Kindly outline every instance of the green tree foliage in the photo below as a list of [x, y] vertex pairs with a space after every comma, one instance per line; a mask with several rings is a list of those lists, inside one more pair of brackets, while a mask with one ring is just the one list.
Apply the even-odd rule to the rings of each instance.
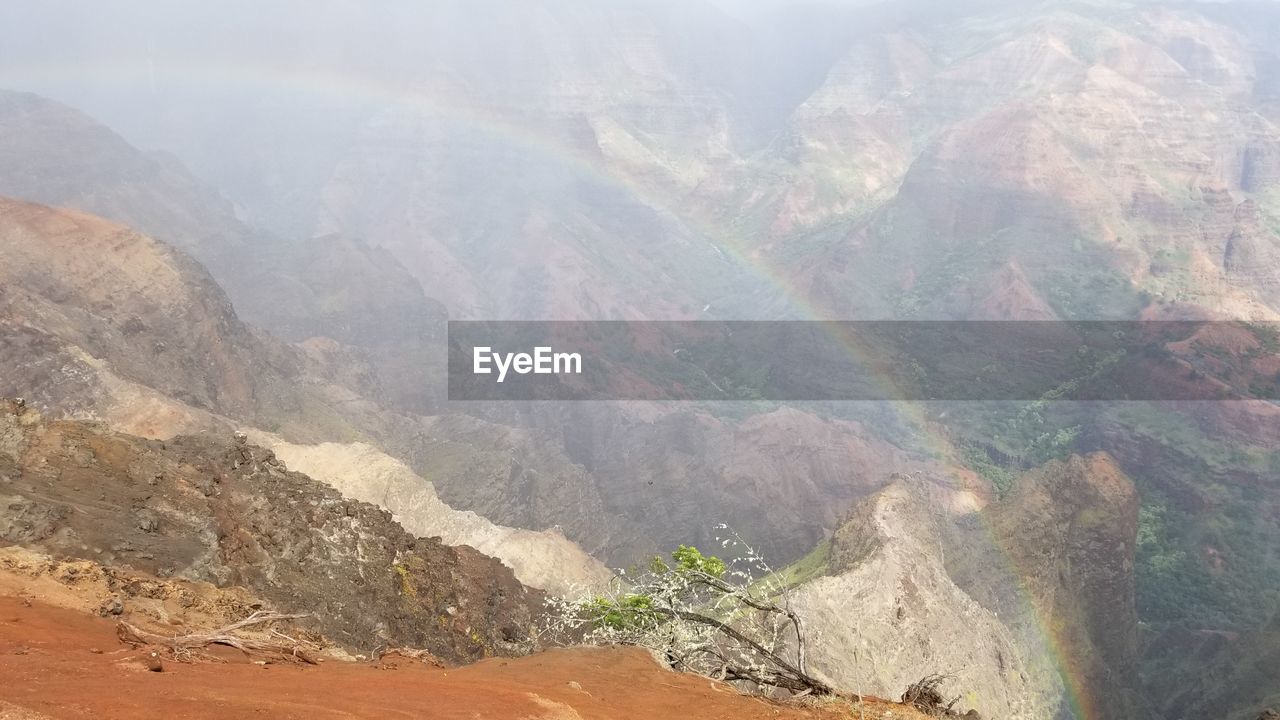
[[758, 689], [779, 688], [796, 692], [831, 693], [830, 687], [807, 672], [805, 656], [805, 632], [802, 620], [791, 607], [789, 590], [756, 552], [735, 536], [721, 542], [740, 551], [740, 559], [731, 563], [682, 544], [666, 559], [655, 556], [647, 571], [616, 584], [606, 593], [576, 602], [563, 602], [548, 631], [573, 635], [583, 630], [587, 643], [637, 645], [656, 651], [674, 668], [741, 683]]

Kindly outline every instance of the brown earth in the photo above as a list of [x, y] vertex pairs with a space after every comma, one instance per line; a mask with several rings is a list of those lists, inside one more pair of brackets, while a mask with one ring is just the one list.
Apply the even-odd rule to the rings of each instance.
[[[551, 651], [517, 660], [490, 659], [459, 669], [444, 669], [405, 659], [388, 657], [378, 664], [327, 662], [317, 666], [254, 663], [230, 657], [226, 663], [189, 664], [165, 661], [162, 672], [145, 672], [141, 662], [150, 652], [119, 644], [113, 622], [13, 596], [0, 597], [0, 710], [4, 720], [59, 718], [150, 719], [160, 717], [222, 719], [256, 717], [323, 719], [330, 718], [526, 718], [532, 720], [687, 718], [746, 720], [849, 717], [849, 705], [834, 703], [825, 708], [790, 706], [741, 695], [725, 684], [661, 669], [643, 650], [616, 648], [581, 648]], [[895, 705], [868, 700], [866, 717], [924, 717]]]
[[107, 566], [87, 560], [63, 560], [19, 547], [0, 547], [0, 596], [16, 596], [50, 606], [91, 615], [109, 616], [150, 631], [174, 634], [193, 628], [225, 627], [270, 604], [242, 587], [219, 588], [210, 583], [174, 578], [161, 578], [119, 567]]
[[189, 436], [161, 442], [113, 432], [102, 425], [71, 421], [44, 422], [36, 412], [6, 401], [0, 409], [0, 545], [19, 545], [60, 558], [79, 558], [161, 577], [180, 577], [225, 587], [242, 586], [285, 612], [310, 614], [309, 625], [345, 647], [367, 651], [379, 645], [422, 647], [450, 662], [464, 662], [490, 656], [528, 653], [533, 648], [533, 628], [541, 612], [542, 594], [522, 586], [507, 567], [467, 546], [445, 546], [439, 538], [414, 538], [383, 509], [352, 500], [303, 474], [288, 471], [271, 452], [227, 437]]

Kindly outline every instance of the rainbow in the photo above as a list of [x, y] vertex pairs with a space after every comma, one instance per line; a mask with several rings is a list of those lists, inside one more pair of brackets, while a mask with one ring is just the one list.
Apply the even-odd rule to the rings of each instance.
[[[779, 268], [771, 266], [763, 254], [752, 251], [750, 239], [727, 233], [714, 221], [692, 215], [688, 209], [682, 209], [670, 193], [637, 181], [595, 157], [546, 132], [506, 117], [500, 108], [487, 107], [443, 90], [392, 82], [365, 75], [269, 67], [239, 62], [155, 64], [148, 61], [118, 62], [97, 63], [89, 70], [78, 64], [9, 65], [0, 69], [0, 86], [18, 89], [56, 87], [66, 79], [84, 77], [87, 72], [107, 83], [129, 82], [134, 88], [140, 84], [153, 93], [163, 84], [238, 92], [253, 91], [365, 106], [373, 110], [389, 108], [418, 113], [460, 132], [476, 134], [487, 140], [530, 153], [537, 158], [569, 170], [577, 177], [613, 189], [689, 229], [742, 269], [781, 292], [800, 319], [819, 321], [836, 319], [835, 313], [812, 299]], [[1038, 607], [1024, 582], [1030, 568], [1021, 568], [982, 514], [985, 530], [1007, 570], [1021, 584], [1021, 598], [1065, 687], [1067, 707], [1078, 720], [1102, 718], [1096, 699], [1091, 696], [1082, 669], [1073, 661], [1068, 638], [1045, 608]], [[916, 429], [940, 458], [955, 457], [955, 450], [944, 436], [929, 429], [931, 424], [922, 403], [894, 402], [893, 406], [903, 420]], [[894, 381], [887, 373], [875, 372], [871, 356], [851, 334], [840, 332], [838, 324], [824, 323], [854, 358], [868, 368], [893, 396]]]

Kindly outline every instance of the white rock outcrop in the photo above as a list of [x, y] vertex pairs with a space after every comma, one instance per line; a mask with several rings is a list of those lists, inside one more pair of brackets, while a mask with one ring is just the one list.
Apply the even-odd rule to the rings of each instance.
[[270, 449], [292, 470], [304, 473], [333, 487], [348, 497], [375, 504], [389, 511], [406, 530], [418, 536], [439, 536], [446, 544], [470, 546], [509, 565], [522, 583], [560, 596], [573, 597], [589, 593], [606, 585], [614, 575], [607, 567], [555, 530], [534, 531], [498, 525], [473, 512], [454, 509], [439, 498], [433, 485], [402, 462], [365, 443], [324, 443], [313, 445], [292, 444], [268, 433], [250, 432], [252, 441]]

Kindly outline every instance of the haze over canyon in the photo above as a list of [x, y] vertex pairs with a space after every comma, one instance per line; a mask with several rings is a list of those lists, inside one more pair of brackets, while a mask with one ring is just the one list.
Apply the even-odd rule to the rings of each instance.
[[[309, 615], [282, 631], [298, 652], [330, 647], [330, 659], [279, 686], [299, 704], [325, 684], [388, 689], [351, 717], [425, 710], [376, 704], [426, 687], [485, 717], [672, 717], [664, 681], [697, 717], [748, 717], [759, 708], [717, 683], [752, 684], [722, 671], [710, 690], [622, 648], [556, 648], [539, 629], [567, 602], [612, 593], [681, 546], [769, 566], [770, 597], [805, 619], [808, 675], [875, 710], [911, 718], [903, 693], [934, 674], [948, 713], [1031, 720], [1255, 719], [1280, 703], [1280, 135], [1280, 4], [1272, 2], [632, 0], [66, 2], [9, 7], [0, 26], [0, 557], [0, 646], [33, 650], [0, 662], [21, 683], [0, 689], [0, 717], [137, 717], [119, 696], [58, 698], [60, 655], [102, 646], [107, 619], [169, 638], [179, 628], [226, 627], [258, 611]], [[639, 321], [1127, 321], [1137, 328], [1194, 319], [1183, 336], [1152, 335], [1122, 364], [1082, 346], [1053, 359], [1062, 382], [1022, 401], [782, 402], [753, 395], [754, 369], [725, 361], [704, 380], [736, 401], [463, 402], [449, 399], [448, 321], [630, 321], [635, 346], [661, 347]], [[246, 673], [196, 665], [168, 671], [196, 697], [222, 676], [236, 708], [282, 708]], [[1135, 381], [1198, 401], [1062, 400], [1121, 368]], [[406, 669], [413, 682], [361, 680], [347, 661], [384, 662], [394, 648], [450, 667]], [[676, 380], [657, 362], [612, 377], [632, 398]], [[1049, 359], [1021, 356], [1007, 366], [963, 367], [974, 376], [1040, 377]], [[111, 687], [118, 664], [79, 659], [87, 686]], [[794, 698], [771, 709], [796, 717], [825, 717], [836, 710]], [[237, 717], [232, 709], [173, 707], [194, 717]], [[928, 368], [904, 362], [895, 372], [928, 382]], [[796, 359], [799, 345], [767, 349], [780, 363]], [[40, 646], [25, 628], [61, 628]], [[727, 531], [756, 551], [734, 555]]]

